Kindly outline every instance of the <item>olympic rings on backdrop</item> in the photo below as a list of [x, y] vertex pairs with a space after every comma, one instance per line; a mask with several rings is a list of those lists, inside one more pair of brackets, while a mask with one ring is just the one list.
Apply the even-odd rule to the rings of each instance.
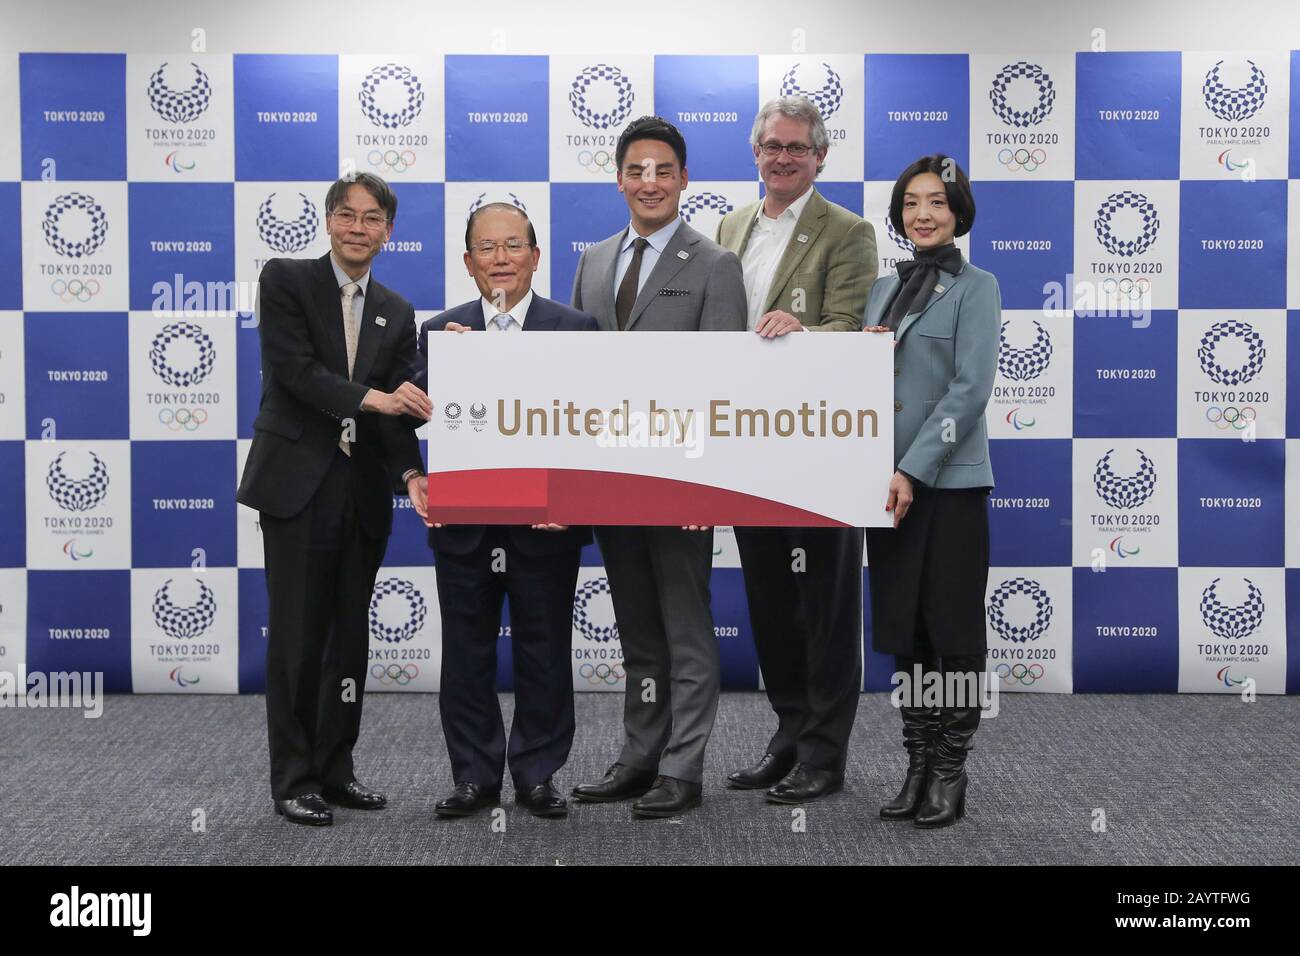
[[1112, 295], [1119, 294], [1131, 300], [1141, 298], [1149, 293], [1151, 286], [1150, 279], [1143, 277], [1136, 280], [1127, 277], [1117, 280], [1112, 277], [1108, 277], [1102, 281], [1102, 288], [1105, 293]]
[[208, 411], [204, 408], [189, 409], [182, 407], [177, 409], [165, 408], [159, 410], [159, 421], [173, 431], [185, 430], [193, 431], [208, 421]]
[[1239, 409], [1233, 406], [1220, 407], [1214, 404], [1206, 408], [1206, 420], [1215, 425], [1221, 430], [1232, 428], [1236, 430], [1243, 430], [1256, 420], [1257, 412], [1254, 407], [1246, 406]]
[[1022, 169], [1028, 172], [1034, 172], [1047, 158], [1045, 151], [1041, 149], [1030, 150], [1023, 148], [1012, 150], [1004, 147], [998, 154], [997, 159], [999, 163], [1010, 169]]
[[410, 150], [399, 151], [392, 149], [382, 151], [375, 149], [368, 154], [367, 159], [370, 164], [377, 167], [381, 166], [397, 173], [402, 173], [415, 164], [417, 156]]
[[1035, 663], [1027, 666], [1022, 663], [1011, 665], [1004, 662], [997, 665], [995, 671], [1001, 679], [1009, 683], [1019, 683], [1024, 686], [1030, 686], [1044, 676], [1044, 669], [1041, 664]]
[[84, 282], [78, 278], [69, 280], [57, 279], [51, 283], [51, 291], [66, 303], [75, 300], [81, 302], [87, 302], [101, 291], [101, 286], [98, 280], [91, 279]]
[[579, 674], [594, 686], [603, 683], [612, 687], [625, 679], [625, 673], [621, 661], [611, 665], [603, 663], [595, 665], [588, 663], [582, 664], [579, 669]]
[[394, 663], [386, 665], [377, 662], [370, 667], [370, 675], [382, 684], [405, 686], [413, 681], [419, 674], [418, 666], [412, 663], [401, 665]]

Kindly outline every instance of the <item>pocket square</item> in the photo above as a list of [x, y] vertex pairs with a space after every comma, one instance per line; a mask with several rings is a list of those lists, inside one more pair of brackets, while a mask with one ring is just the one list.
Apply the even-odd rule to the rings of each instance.
[[658, 295], [669, 296], [686, 296], [690, 294], [690, 290], [684, 289], [680, 289], [664, 288], [659, 291]]

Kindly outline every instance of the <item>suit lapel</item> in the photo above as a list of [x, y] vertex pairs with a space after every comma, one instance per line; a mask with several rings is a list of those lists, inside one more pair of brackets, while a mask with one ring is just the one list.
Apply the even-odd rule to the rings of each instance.
[[694, 255], [690, 248], [701, 237], [683, 221], [675, 231], [658, 258], [653, 270], [642, 286], [628, 320], [627, 329], [631, 329], [648, 306]]
[[762, 201], [761, 199], [758, 203], [753, 204], [742, 211], [744, 225], [740, 233], [739, 242], [731, 249], [739, 257], [743, 257], [752, 233]]
[[545, 308], [542, 304], [544, 300], [534, 292], [533, 299], [525, 316], [522, 331], [543, 331], [552, 330], [558, 322], [558, 315], [554, 312]]
[[[790, 241], [779, 263], [763, 307], [763, 315], [770, 311], [797, 268], [809, 250], [816, 242], [825, 225], [828, 210], [826, 201], [814, 190], [796, 225]], [[800, 236], [807, 237], [800, 242]]]
[[330, 354], [324, 356], [324, 363], [330, 370], [346, 376], [347, 372], [346, 344], [344, 335], [341, 297], [338, 284], [330, 261], [329, 253], [317, 260], [318, 281], [314, 283], [314, 292], [317, 305], [317, 319], [323, 327], [329, 347]]
[[597, 278], [597, 288], [601, 297], [599, 303], [583, 303], [587, 311], [596, 316], [601, 329], [607, 331], [617, 331], [614, 283], [620, 251], [628, 231], [626, 227], [619, 235], [592, 250], [592, 261], [590, 265]]
[[387, 328], [386, 324], [382, 326], [376, 322], [376, 318], [382, 315], [383, 306], [386, 300], [381, 286], [376, 282], [372, 272], [364, 299], [358, 338], [357, 353], [355, 359], [352, 380], [359, 382], [364, 381], [372, 366]]
[[961, 282], [967, 265], [963, 263], [962, 270], [955, 276], [951, 277], [944, 273], [939, 273], [939, 280], [925, 306], [920, 312], [908, 314], [900, 324], [895, 336], [896, 341], [901, 340], [903, 336], [932, 306]]

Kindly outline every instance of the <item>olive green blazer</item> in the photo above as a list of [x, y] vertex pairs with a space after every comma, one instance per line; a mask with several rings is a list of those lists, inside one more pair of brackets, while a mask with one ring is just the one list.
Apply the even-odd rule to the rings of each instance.
[[[809, 330], [860, 331], [869, 292], [879, 270], [873, 226], [852, 212], [828, 201], [814, 188], [778, 265], [762, 313], [778, 309], [794, 314]], [[725, 215], [718, 227], [716, 242], [742, 258], [760, 206], [761, 200]]]

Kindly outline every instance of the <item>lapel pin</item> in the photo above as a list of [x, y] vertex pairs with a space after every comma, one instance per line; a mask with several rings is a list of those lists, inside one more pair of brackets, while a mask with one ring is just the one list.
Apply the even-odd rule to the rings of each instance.
[[941, 294], [945, 291], [945, 287], [942, 285], [936, 285], [933, 291], [937, 294]]
[[375, 320], [375, 324], [381, 327], [385, 327], [387, 322], [386, 318], [382, 316], [377, 316]]
[[797, 236], [797, 241], [801, 243], [808, 243], [808, 236], [802, 233]]
[[689, 254], [684, 250], [678, 250], [677, 257], [682, 260], [686, 260], [689, 258]]

